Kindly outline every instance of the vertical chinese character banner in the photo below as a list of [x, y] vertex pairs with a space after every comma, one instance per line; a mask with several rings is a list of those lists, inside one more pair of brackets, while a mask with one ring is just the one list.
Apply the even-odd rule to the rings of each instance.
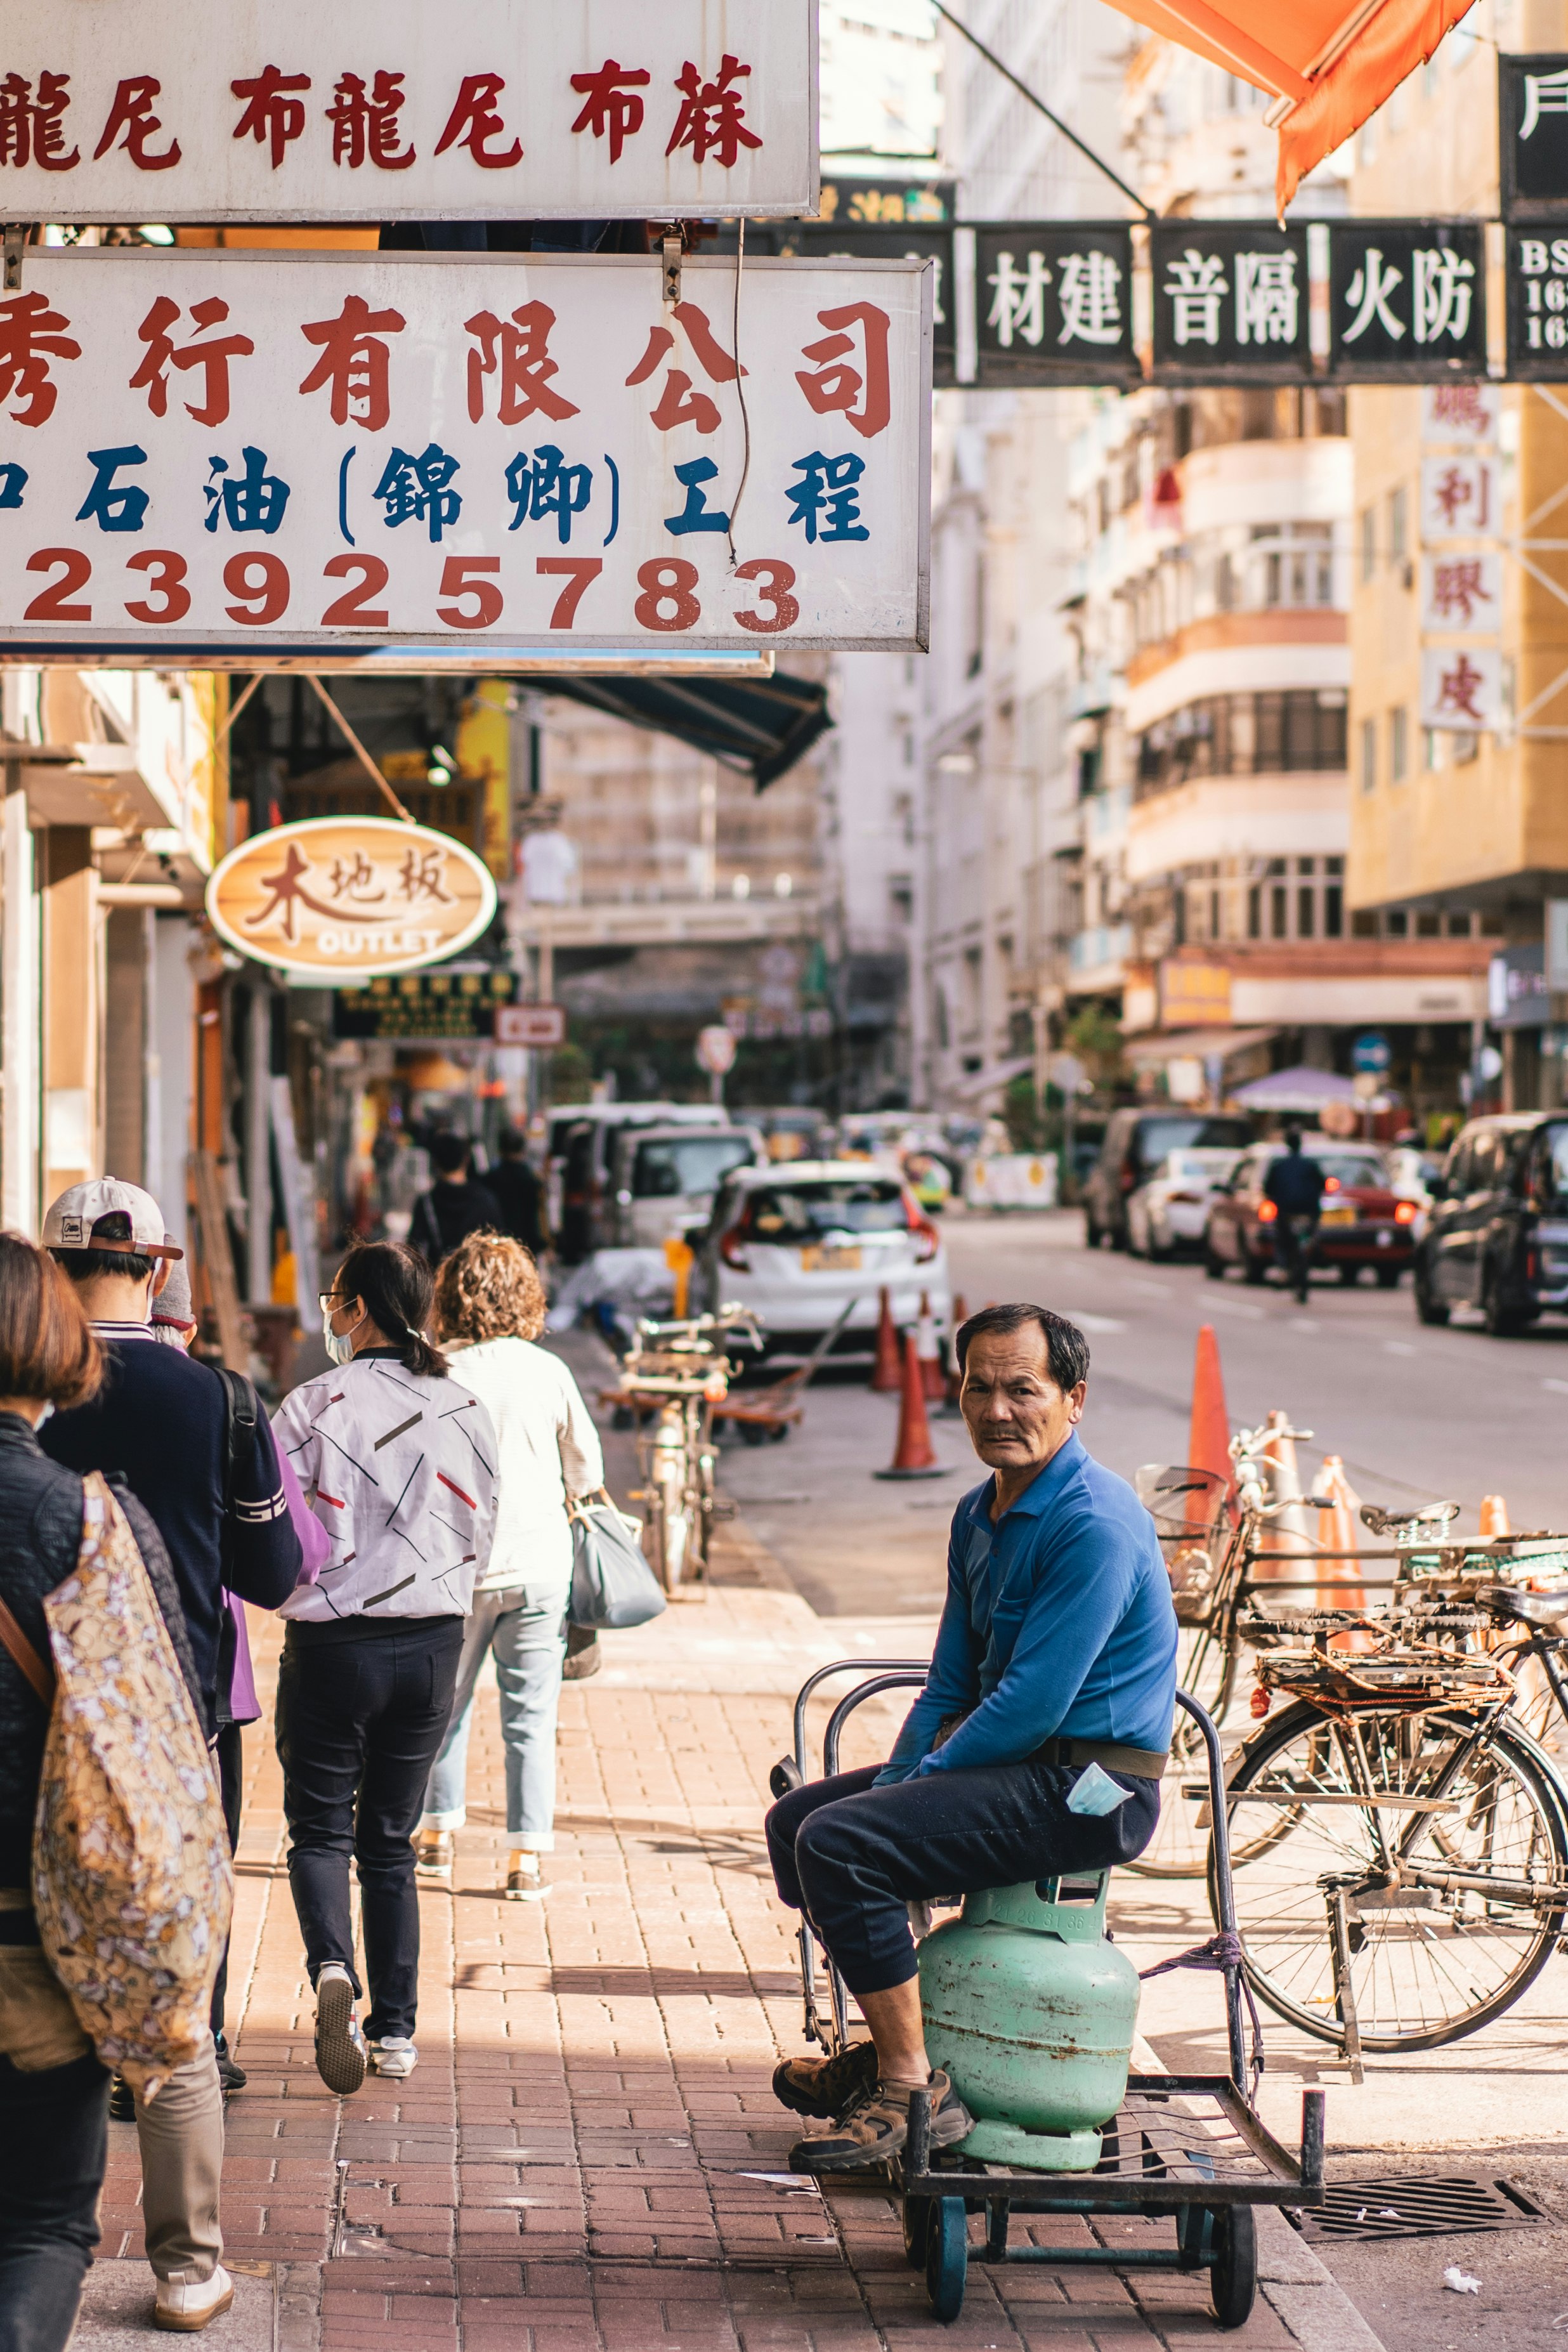
[[1509, 226], [1505, 232], [1507, 369], [1510, 380], [1568, 382], [1568, 235], [1552, 235], [1547, 227]]
[[1568, 222], [1568, 53], [1499, 56], [1498, 62], [1500, 184], [1503, 218]]
[[0, 296], [0, 628], [12, 646], [136, 643], [177, 656], [195, 647], [370, 644], [471, 646], [477, 675], [507, 646], [731, 646], [768, 640], [877, 647], [924, 644], [927, 598], [931, 270], [921, 261], [757, 261], [688, 257], [672, 303], [657, 257], [277, 256], [84, 247], [26, 260], [22, 290]]
[[1496, 647], [1464, 646], [1440, 647], [1426, 645], [1422, 648], [1419, 721], [1424, 729], [1467, 733], [1497, 732], [1504, 718], [1501, 655]]
[[1153, 373], [1155, 381], [1306, 382], [1310, 377], [1308, 250], [1305, 228], [1279, 229], [1273, 223], [1175, 220], [1153, 222], [1150, 230], [1153, 312]]
[[816, 0], [595, 0], [592, 9], [489, 0], [480, 7], [442, 9], [420, 0], [268, 0], [265, 7], [213, 6], [212, 0], [136, 0], [135, 6], [6, 0], [0, 102], [0, 181], [6, 218], [60, 222], [602, 218], [815, 212], [818, 194]]
[[1138, 380], [1139, 372], [1132, 342], [1132, 247], [1130, 229], [1124, 224], [1056, 226], [1019, 223], [978, 227], [974, 235], [978, 381], [982, 385], [1118, 384]]
[[1485, 377], [1487, 362], [1484, 226], [1479, 221], [1354, 220], [1329, 223], [1330, 375], [1342, 382], [1434, 381], [1444, 376]]

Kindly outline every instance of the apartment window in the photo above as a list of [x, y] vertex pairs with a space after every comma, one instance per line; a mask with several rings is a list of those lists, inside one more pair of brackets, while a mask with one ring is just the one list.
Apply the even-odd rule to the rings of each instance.
[[1270, 890], [1270, 937], [1278, 940], [1285, 940], [1289, 935], [1289, 891], [1284, 884], [1275, 884]]
[[1441, 935], [1441, 919], [1436, 913], [1425, 912], [1416, 914], [1415, 930], [1417, 938], [1431, 939]]
[[1299, 939], [1310, 940], [1315, 935], [1316, 891], [1310, 884], [1299, 887], [1297, 894], [1297, 935]]
[[1373, 910], [1353, 910], [1351, 921], [1352, 937], [1358, 939], [1375, 939], [1378, 935], [1379, 926], [1377, 913]]
[[1249, 940], [1258, 940], [1262, 937], [1262, 893], [1260, 886], [1249, 887], [1247, 897], [1247, 936]]
[[1222, 936], [1222, 904], [1221, 894], [1218, 889], [1211, 889], [1209, 903], [1209, 935], [1212, 940], [1219, 940]]
[[1468, 938], [1470, 934], [1471, 924], [1468, 913], [1450, 913], [1446, 919], [1446, 934], [1451, 938]]
[[1471, 763], [1479, 758], [1480, 741], [1479, 732], [1453, 732], [1449, 739], [1452, 749], [1453, 762], [1456, 766]]
[[1343, 936], [1343, 883], [1331, 879], [1325, 883], [1323, 894], [1323, 936], [1327, 939], [1338, 939]]
[[1423, 757], [1426, 770], [1430, 772], [1439, 772], [1444, 764], [1444, 736], [1440, 731], [1430, 728], [1423, 730]]
[[1384, 927], [1385, 936], [1395, 939], [1403, 939], [1409, 935], [1409, 919], [1407, 912], [1402, 908], [1388, 911], [1384, 917]]
[[1361, 724], [1361, 753], [1360, 761], [1361, 787], [1363, 793], [1372, 793], [1375, 789], [1377, 779], [1377, 748], [1375, 721], [1367, 719]]
[[1406, 709], [1401, 706], [1389, 712], [1389, 772], [1391, 782], [1397, 783], [1405, 780], [1407, 771], [1408, 741], [1408, 724]]
[[1376, 509], [1370, 506], [1363, 511], [1360, 520], [1360, 577], [1364, 583], [1374, 579], [1376, 567]]
[[1389, 551], [1391, 562], [1400, 564], [1405, 561], [1407, 552], [1407, 489], [1402, 484], [1391, 493], [1388, 500], [1389, 520]]

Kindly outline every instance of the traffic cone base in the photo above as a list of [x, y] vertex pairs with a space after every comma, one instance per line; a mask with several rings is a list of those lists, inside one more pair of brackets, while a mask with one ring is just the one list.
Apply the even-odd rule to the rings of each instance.
[[937, 1462], [931, 1439], [926, 1411], [921, 1365], [913, 1331], [905, 1335], [900, 1418], [893, 1463], [888, 1467], [872, 1473], [875, 1477], [888, 1481], [948, 1475], [950, 1466]]
[[1484, 1538], [1509, 1536], [1511, 1530], [1506, 1498], [1500, 1495], [1492, 1495], [1483, 1497], [1480, 1507], [1479, 1533]]

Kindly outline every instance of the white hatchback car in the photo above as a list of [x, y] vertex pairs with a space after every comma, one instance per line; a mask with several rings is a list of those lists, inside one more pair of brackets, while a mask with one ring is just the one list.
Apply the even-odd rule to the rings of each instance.
[[804, 1357], [851, 1306], [833, 1354], [865, 1355], [873, 1345], [882, 1288], [888, 1289], [893, 1320], [901, 1328], [914, 1325], [926, 1299], [940, 1334], [949, 1329], [952, 1306], [946, 1255], [941, 1234], [898, 1175], [862, 1162], [820, 1160], [737, 1170], [723, 1183], [707, 1229], [697, 1237], [697, 1286], [706, 1307], [733, 1301], [756, 1317], [769, 1356]]
[[1127, 1202], [1128, 1246], [1131, 1254], [1156, 1261], [1184, 1248], [1194, 1252], [1201, 1249], [1208, 1210], [1216, 1190], [1226, 1182], [1239, 1156], [1237, 1151], [1215, 1148], [1196, 1148], [1168, 1152]]

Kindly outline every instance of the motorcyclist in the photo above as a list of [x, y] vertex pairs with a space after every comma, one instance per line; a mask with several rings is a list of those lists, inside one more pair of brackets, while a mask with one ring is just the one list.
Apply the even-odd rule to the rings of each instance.
[[1321, 1164], [1303, 1152], [1300, 1130], [1292, 1128], [1285, 1132], [1285, 1152], [1269, 1162], [1263, 1184], [1263, 1196], [1276, 1207], [1275, 1255], [1300, 1304], [1307, 1301], [1310, 1259], [1316, 1235], [1324, 1181]]

